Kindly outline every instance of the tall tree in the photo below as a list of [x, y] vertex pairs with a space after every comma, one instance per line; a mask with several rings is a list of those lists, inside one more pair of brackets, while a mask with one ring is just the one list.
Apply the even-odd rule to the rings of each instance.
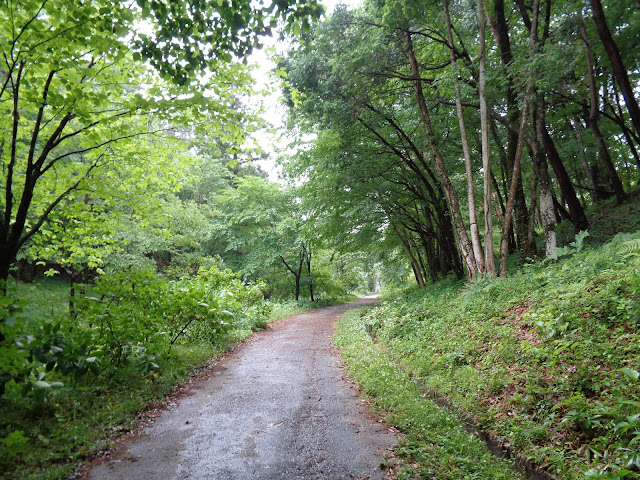
[[472, 246], [468, 236], [466, 227], [462, 218], [457, 194], [450, 180], [436, 136], [433, 130], [430, 116], [424, 95], [419, 66], [416, 58], [410, 31], [405, 29], [402, 33], [404, 38], [406, 51], [409, 61], [412, 81], [414, 85], [416, 97], [429, 149], [431, 154], [446, 197], [456, 231], [460, 250], [467, 268], [467, 273], [470, 278], [479, 272]]
[[477, 0], [477, 16], [479, 37], [478, 82], [478, 91], [480, 106], [481, 140], [482, 159], [484, 180], [483, 184], [484, 196], [485, 238], [485, 270], [488, 275], [496, 275], [495, 258], [493, 248], [493, 224], [491, 171], [490, 154], [489, 131], [489, 118], [487, 96], [486, 61], [486, 32], [485, 9], [484, 0]]
[[590, 107], [587, 119], [587, 124], [591, 129], [596, 140], [601, 159], [605, 166], [609, 175], [611, 185], [618, 202], [622, 202], [625, 195], [624, 188], [613, 163], [609, 150], [599, 126], [600, 114], [598, 91], [598, 87], [596, 81], [596, 76], [593, 57], [586, 29], [581, 18], [580, 19], [579, 33], [585, 48], [585, 55], [587, 63], [587, 72], [590, 96]]
[[[69, 2], [61, 0], [5, 1], [0, 8], [0, 46], [2, 54], [0, 101], [11, 110], [0, 122], [0, 155], [3, 167], [0, 225], [0, 281], [6, 281], [18, 251], [41, 227], [50, 213], [97, 168], [115, 159], [114, 151], [120, 143], [153, 132], [137, 118], [147, 115], [192, 126], [210, 115], [216, 115], [216, 128], [227, 122], [227, 128], [237, 122], [230, 107], [240, 83], [249, 80], [242, 67], [230, 63], [233, 54], [243, 54], [255, 44], [258, 34], [267, 32], [269, 23], [285, 17], [294, 31], [322, 10], [314, 0], [294, 5], [287, 1], [258, 6], [250, 2], [182, 1], [169, 4], [139, 0], [135, 9], [127, 2], [104, 0]], [[145, 19], [158, 27], [153, 36], [137, 32], [136, 26]], [[214, 72], [206, 81], [193, 82], [196, 72], [205, 67]], [[160, 79], [139, 62], [144, 57], [162, 74]], [[49, 178], [59, 178], [54, 191], [46, 192], [43, 187]]]
[[[505, 87], [504, 100], [509, 121], [515, 124], [520, 116], [520, 111], [517, 96], [518, 92], [516, 83], [518, 79], [513, 68], [515, 60], [511, 44], [510, 29], [505, 12], [505, 4], [503, 0], [494, 0], [493, 5], [493, 14], [487, 14], [496, 44], [500, 52], [501, 70], [504, 74]], [[527, 208], [522, 181], [522, 174], [517, 178], [516, 197], [514, 207], [516, 239], [525, 256], [535, 255], [535, 245], [528, 244], [526, 240], [529, 221]], [[508, 129], [506, 133], [507, 137], [507, 147], [505, 152], [506, 168], [506, 174], [507, 178], [512, 175], [519, 141], [519, 135], [517, 129]]]
[[447, 37], [450, 49], [450, 60], [453, 74], [455, 78], [454, 88], [456, 100], [456, 112], [458, 119], [462, 146], [465, 163], [466, 176], [467, 182], [467, 193], [471, 239], [472, 244], [477, 266], [479, 272], [485, 272], [485, 260], [479, 233], [474, 188], [474, 183], [471, 156], [471, 150], [469, 144], [462, 103], [462, 97], [458, 74], [456, 51], [453, 38], [453, 27], [450, 14], [448, 1], [444, 0], [444, 6], [447, 29]]
[[606, 51], [608, 57], [611, 64], [613, 73], [619, 86], [636, 133], [640, 136], [640, 109], [632, 86], [629, 80], [628, 73], [621, 56], [617, 45], [608, 27], [603, 6], [601, 0], [591, 0], [591, 4], [593, 16], [600, 39]]

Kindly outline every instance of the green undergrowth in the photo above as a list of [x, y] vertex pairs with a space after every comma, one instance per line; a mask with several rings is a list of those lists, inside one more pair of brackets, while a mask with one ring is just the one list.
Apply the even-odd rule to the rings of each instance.
[[[109, 290], [97, 297], [94, 288], [78, 289], [75, 305], [79, 313], [74, 317], [69, 314], [69, 283], [58, 279], [42, 279], [30, 284], [12, 283], [8, 290], [18, 305], [2, 304], [10, 316], [7, 323], [16, 329], [14, 344], [3, 343], [0, 370], [14, 368], [17, 373], [27, 372], [19, 382], [9, 381], [0, 400], [0, 478], [16, 480], [55, 479], [68, 478], [81, 463], [112, 446], [117, 437], [135, 428], [144, 416], [142, 412], [163, 403], [176, 386], [205, 367], [233, 345], [246, 339], [269, 322], [294, 313], [290, 307], [275, 304], [265, 305], [254, 299], [244, 300], [243, 293], [224, 272], [224, 290], [217, 287], [209, 293], [177, 284], [182, 294], [181, 304], [171, 306], [165, 299], [172, 293], [154, 276], [139, 282], [133, 290], [137, 297], [128, 297], [116, 289], [131, 284], [127, 281], [108, 284]], [[158, 322], [163, 322], [165, 331], [171, 333], [169, 321], [175, 322], [174, 334], [154, 335], [150, 332]], [[98, 309], [110, 295], [114, 298], [105, 314]], [[84, 295], [90, 300], [89, 310], [81, 301]], [[207, 286], [215, 285], [214, 279], [207, 278]], [[206, 307], [202, 299], [209, 295]]]
[[390, 358], [384, 348], [372, 341], [365, 331], [366, 309], [358, 309], [347, 312], [338, 323], [335, 341], [352, 377], [361, 385], [364, 391], [372, 400], [377, 411], [383, 415], [386, 422], [400, 429], [403, 435], [395, 449], [405, 466], [398, 475], [398, 479], [435, 478], [440, 480], [483, 479], [520, 479], [507, 461], [498, 459], [488, 452], [480, 440], [465, 430], [462, 423], [454, 412], [438, 406], [431, 400], [422, 395], [418, 387], [409, 374]]
[[[371, 310], [354, 324], [360, 332], [347, 334], [364, 338], [365, 324], [380, 349], [388, 353], [383, 361], [376, 352], [376, 363], [388, 363], [391, 378], [362, 374], [366, 389], [384, 389], [385, 384], [406, 384], [407, 375], [430, 393], [446, 397], [462, 416], [473, 419], [523, 456], [546, 468], [560, 479], [575, 480], [587, 478], [640, 479], [640, 231], [633, 234], [620, 234], [601, 246], [585, 246], [579, 241], [564, 249], [557, 260], [533, 263], [504, 279], [482, 279], [466, 284], [445, 281], [433, 284], [426, 289], [409, 291], [391, 297]], [[366, 352], [377, 351], [369, 344]]]
[[2, 441], [3, 478], [18, 479], [56, 479], [65, 478], [73, 473], [79, 463], [113, 446], [117, 437], [135, 428], [142, 417], [138, 413], [154, 406], [173, 390], [175, 385], [183, 381], [197, 368], [209, 364], [213, 353], [210, 346], [198, 345], [180, 345], [175, 348], [171, 357], [159, 360], [158, 374], [142, 375], [133, 368], [124, 368], [108, 380], [73, 388], [61, 388], [48, 398], [46, 403], [28, 404], [8, 397], [0, 408], [3, 429], [11, 430]]

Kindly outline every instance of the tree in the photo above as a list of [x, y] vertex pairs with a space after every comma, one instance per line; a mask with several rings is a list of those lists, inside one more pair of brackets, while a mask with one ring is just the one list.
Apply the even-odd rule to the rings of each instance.
[[477, 5], [477, 14], [479, 37], [479, 44], [478, 93], [480, 104], [481, 144], [483, 171], [484, 183], [483, 181], [485, 228], [485, 250], [484, 254], [485, 266], [485, 272], [489, 275], [496, 275], [495, 259], [493, 248], [493, 224], [491, 172], [489, 135], [489, 119], [487, 95], [486, 60], [486, 30], [485, 7], [484, 0], [478, 0]]
[[444, 6], [447, 29], [447, 38], [450, 50], [450, 60], [452, 68], [452, 72], [455, 78], [454, 88], [456, 100], [456, 113], [459, 123], [461, 142], [464, 157], [467, 182], [467, 196], [469, 215], [469, 221], [471, 236], [471, 240], [478, 270], [483, 273], [485, 269], [485, 260], [480, 237], [477, 217], [474, 187], [473, 170], [472, 166], [471, 153], [464, 116], [462, 101], [462, 96], [457, 65], [456, 49], [454, 44], [453, 33], [453, 29], [449, 7], [447, 0], [444, 0]]
[[[139, 0], [133, 6], [125, 2], [106, 0], [71, 2], [56, 0], [7, 1], [0, 8], [0, 36], [3, 64], [0, 68], [0, 100], [10, 112], [0, 123], [0, 158], [4, 166], [2, 210], [0, 221], [0, 281], [6, 281], [19, 250], [42, 226], [51, 212], [72, 192], [79, 189], [95, 169], [116, 160], [118, 144], [166, 129], [166, 124], [155, 129], [137, 119], [151, 114], [159, 121], [181, 122], [183, 128], [200, 123], [208, 117], [215, 117], [214, 128], [224, 126], [232, 137], [242, 135], [241, 129], [230, 128], [237, 120], [230, 106], [240, 85], [249, 79], [241, 67], [231, 63], [233, 55], [245, 55], [258, 41], [258, 35], [268, 33], [271, 26], [280, 19], [285, 20], [290, 30], [298, 31], [322, 11], [314, 0], [301, 3], [280, 0], [267, 5], [249, 2], [185, 1], [165, 3]], [[153, 35], [136, 32], [136, 24], [145, 20], [157, 27]], [[52, 176], [60, 180], [51, 194], [47, 193], [44, 186]], [[160, 79], [141, 62], [144, 58], [162, 75]], [[212, 72], [206, 81], [195, 76], [204, 69]]]
[[261, 278], [267, 280], [272, 290], [276, 290], [276, 286], [282, 283], [283, 276], [291, 275], [294, 279], [292, 293], [298, 301], [305, 268], [311, 278], [311, 243], [303, 233], [304, 216], [294, 192], [285, 190], [279, 185], [263, 178], [253, 175], [242, 177], [236, 177], [233, 182], [233, 187], [223, 190], [215, 199], [216, 208], [221, 212], [215, 217], [207, 248], [209, 255], [219, 255], [229, 267], [238, 272], [247, 280], [254, 281]]
[[[183, 93], [181, 89], [154, 77], [153, 73], [135, 63], [124, 37], [129, 30], [119, 25], [133, 24], [135, 17], [127, 5], [116, 3], [110, 16], [105, 14], [106, 3], [96, 1], [81, 4], [54, 1], [42, 2], [28, 1], [2, 7], [2, 41], [4, 62], [3, 83], [0, 100], [10, 106], [11, 115], [2, 117], [0, 151], [4, 168], [2, 214], [0, 221], [0, 281], [6, 281], [10, 267], [21, 247], [38, 232], [49, 216], [71, 192], [81, 189], [95, 170], [117, 160], [123, 145], [142, 135], [149, 135], [167, 130], [167, 126], [143, 121], [142, 116], [155, 115], [159, 120], [179, 120], [193, 126], [203, 119], [203, 109], [218, 113], [222, 121], [225, 114], [225, 105], [233, 96], [233, 89], [223, 90], [218, 86], [242, 77], [241, 68], [231, 65], [220, 68], [215, 79], [207, 82], [206, 88], [217, 87], [218, 95], [207, 97], [201, 92], [192, 92], [189, 98], [177, 98]], [[142, 91], [137, 85], [147, 85]]]
[[312, 21], [320, 16], [324, 10], [317, 0], [273, 0], [269, 2], [206, 0], [185, 0], [166, 2], [156, 2], [148, 0], [136, 0], [141, 19], [151, 25], [152, 35], [134, 31], [133, 45], [136, 51], [134, 55], [148, 60], [161, 74], [174, 80], [181, 85], [189, 84], [193, 87], [199, 82], [198, 73], [204, 70], [215, 71], [222, 65], [230, 62], [233, 57], [243, 58], [260, 44], [260, 35], [270, 35], [281, 22], [286, 32], [296, 35], [309, 30]]
[[617, 45], [608, 27], [604, 11], [601, 0], [591, 0], [591, 4], [593, 16], [600, 39], [605, 49], [612, 67], [613, 73], [623, 95], [627, 109], [631, 118], [632, 123], [637, 134], [640, 135], [640, 108], [636, 99], [633, 88], [629, 79], [627, 71]]
[[[507, 255], [519, 246], [525, 256], [536, 255], [536, 223], [544, 229], [547, 255], [556, 247], [555, 227], [563, 218], [572, 222], [576, 231], [588, 228], [586, 190], [599, 194], [602, 173], [619, 192], [624, 190], [621, 168], [628, 166], [627, 155], [638, 160], [634, 131], [626, 125], [629, 117], [607, 70], [606, 54], [600, 45], [591, 45], [591, 59], [575, 52], [576, 44], [583, 51], [578, 29], [581, 8], [570, 2], [478, 2], [474, 4], [454, 2], [443, 7], [427, 1], [371, 0], [355, 13], [340, 8], [295, 46], [282, 64], [287, 73], [290, 112], [296, 131], [318, 135], [312, 143], [287, 161], [291, 171], [304, 183], [305, 199], [318, 207], [322, 234], [356, 245], [362, 239], [395, 238], [395, 248], [402, 249], [418, 283], [446, 271], [435, 264], [447, 258], [447, 242], [453, 259], [463, 259], [469, 276], [485, 271], [479, 234], [485, 235], [487, 252], [492, 251], [492, 225], [477, 226], [474, 202], [482, 187], [486, 204], [483, 214], [501, 228], [501, 275], [506, 274]], [[624, 46], [625, 61], [632, 62], [628, 79], [637, 85], [635, 43], [639, 23], [625, 22], [629, 7], [608, 6], [607, 16]], [[598, 171], [594, 147], [600, 145], [603, 170]], [[591, 117], [600, 123], [588, 123], [589, 131], [579, 126]], [[483, 35], [485, 20], [493, 35]], [[469, 226], [461, 214], [469, 208]], [[583, 170], [593, 173], [585, 183]], [[339, 232], [339, 221], [349, 233]], [[581, 119], [572, 125], [567, 119]]]

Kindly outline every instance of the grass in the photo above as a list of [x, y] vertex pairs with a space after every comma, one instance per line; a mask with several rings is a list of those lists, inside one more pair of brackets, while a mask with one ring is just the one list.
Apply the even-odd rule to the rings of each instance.
[[4, 472], [3, 478], [18, 479], [59, 479], [73, 473], [79, 463], [112, 446], [116, 437], [133, 429], [141, 418], [138, 413], [160, 402], [180, 382], [185, 380], [194, 368], [209, 364], [213, 353], [210, 347], [192, 345], [177, 347], [172, 357], [160, 363], [159, 374], [145, 377], [131, 368], [121, 369], [117, 375], [97, 385], [91, 382], [57, 390], [45, 403], [31, 404], [16, 399], [12, 401], [11, 391], [6, 395], [5, 402], [0, 408], [1, 427], [3, 431], [12, 431], [13, 445], [5, 442], [1, 461]]
[[17, 299], [23, 299], [28, 301], [25, 311], [26, 315], [33, 318], [38, 318], [45, 319], [57, 317], [68, 313], [68, 304], [67, 300], [69, 295], [70, 285], [67, 280], [59, 278], [39, 278], [30, 283], [26, 283], [9, 281], [7, 295]]
[[[231, 331], [214, 344], [192, 342], [174, 345], [169, 357], [161, 356], [155, 359], [159, 366], [151, 372], [141, 373], [131, 365], [120, 368], [110, 375], [88, 375], [76, 380], [66, 379], [63, 387], [48, 391], [44, 400], [23, 396], [21, 385], [12, 384], [0, 402], [0, 478], [16, 480], [51, 480], [64, 478], [72, 474], [80, 464], [112, 446], [117, 438], [135, 428], [144, 417], [141, 413], [162, 403], [178, 386], [201, 368], [208, 365], [232, 345], [252, 336], [252, 329], [244, 328]], [[37, 279], [31, 284], [13, 283], [9, 284], [9, 293], [13, 298], [27, 300], [23, 315], [31, 321], [43, 324], [56, 317], [68, 314], [69, 283], [61, 279]], [[300, 301], [274, 305], [268, 320], [273, 321], [308, 309], [312, 306]]]
[[[373, 393], [376, 403], [387, 409], [388, 397], [406, 395], [387, 391], [385, 385], [404, 385], [411, 379], [415, 401], [422, 402], [421, 391], [444, 397], [464, 417], [471, 418], [511, 448], [564, 480], [591, 478], [640, 479], [640, 254], [640, 232], [617, 235], [607, 243], [597, 242], [581, 251], [569, 249], [561, 260], [530, 263], [505, 279], [480, 279], [470, 283], [442, 281], [422, 290], [410, 290], [389, 298], [361, 318], [341, 324], [338, 340], [348, 335], [365, 354], [349, 353], [347, 342], [339, 340], [348, 363], [365, 390]], [[436, 459], [423, 455], [424, 447], [409, 457], [425, 469]], [[402, 399], [398, 415], [415, 416], [409, 402]], [[450, 466], [437, 467], [436, 478], [448, 478]], [[378, 343], [365, 344], [365, 324]], [[369, 360], [376, 365], [372, 373], [359, 373]], [[422, 429], [400, 422], [411, 436]], [[386, 364], [388, 379], [374, 372]], [[425, 403], [423, 408], [430, 413], [438, 408]], [[623, 219], [634, 226], [634, 219]]]
[[384, 416], [385, 421], [399, 428], [404, 435], [396, 449], [405, 466], [398, 475], [398, 479], [427, 478], [436, 478], [444, 480], [477, 479], [521, 479], [509, 462], [498, 459], [488, 452], [480, 440], [465, 430], [463, 424], [454, 412], [440, 406], [424, 396], [409, 374], [390, 358], [384, 348], [373, 342], [365, 332], [366, 309], [348, 311], [339, 322], [335, 342], [347, 364], [350, 374], [360, 384], [373, 403], [376, 410]]

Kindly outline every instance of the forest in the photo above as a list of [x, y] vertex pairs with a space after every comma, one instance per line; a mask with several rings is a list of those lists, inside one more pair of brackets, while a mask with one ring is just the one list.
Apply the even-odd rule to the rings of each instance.
[[[191, 372], [276, 319], [308, 309], [382, 292], [378, 306], [349, 312], [338, 324], [335, 340], [349, 370], [376, 409], [405, 434], [397, 453], [403, 466], [397, 478], [516, 478], [446, 430], [447, 421], [424, 414], [443, 407], [484, 432], [519, 464], [555, 479], [640, 479], [640, 5], [637, 1], [565, 0], [365, 0], [357, 7], [324, 8], [317, 0], [232, 1], [222, 0], [85, 0], [7, 0], [0, 5], [0, 163], [0, 477], [61, 479], [136, 425], [136, 414], [158, 401]], [[262, 84], [246, 59], [272, 36], [289, 45], [273, 53], [275, 92]], [[277, 94], [286, 111], [276, 152], [263, 139], [278, 123], [255, 99]], [[281, 173], [278, 182], [262, 165], [272, 165]], [[440, 429], [443, 440], [433, 440], [428, 432]]]

